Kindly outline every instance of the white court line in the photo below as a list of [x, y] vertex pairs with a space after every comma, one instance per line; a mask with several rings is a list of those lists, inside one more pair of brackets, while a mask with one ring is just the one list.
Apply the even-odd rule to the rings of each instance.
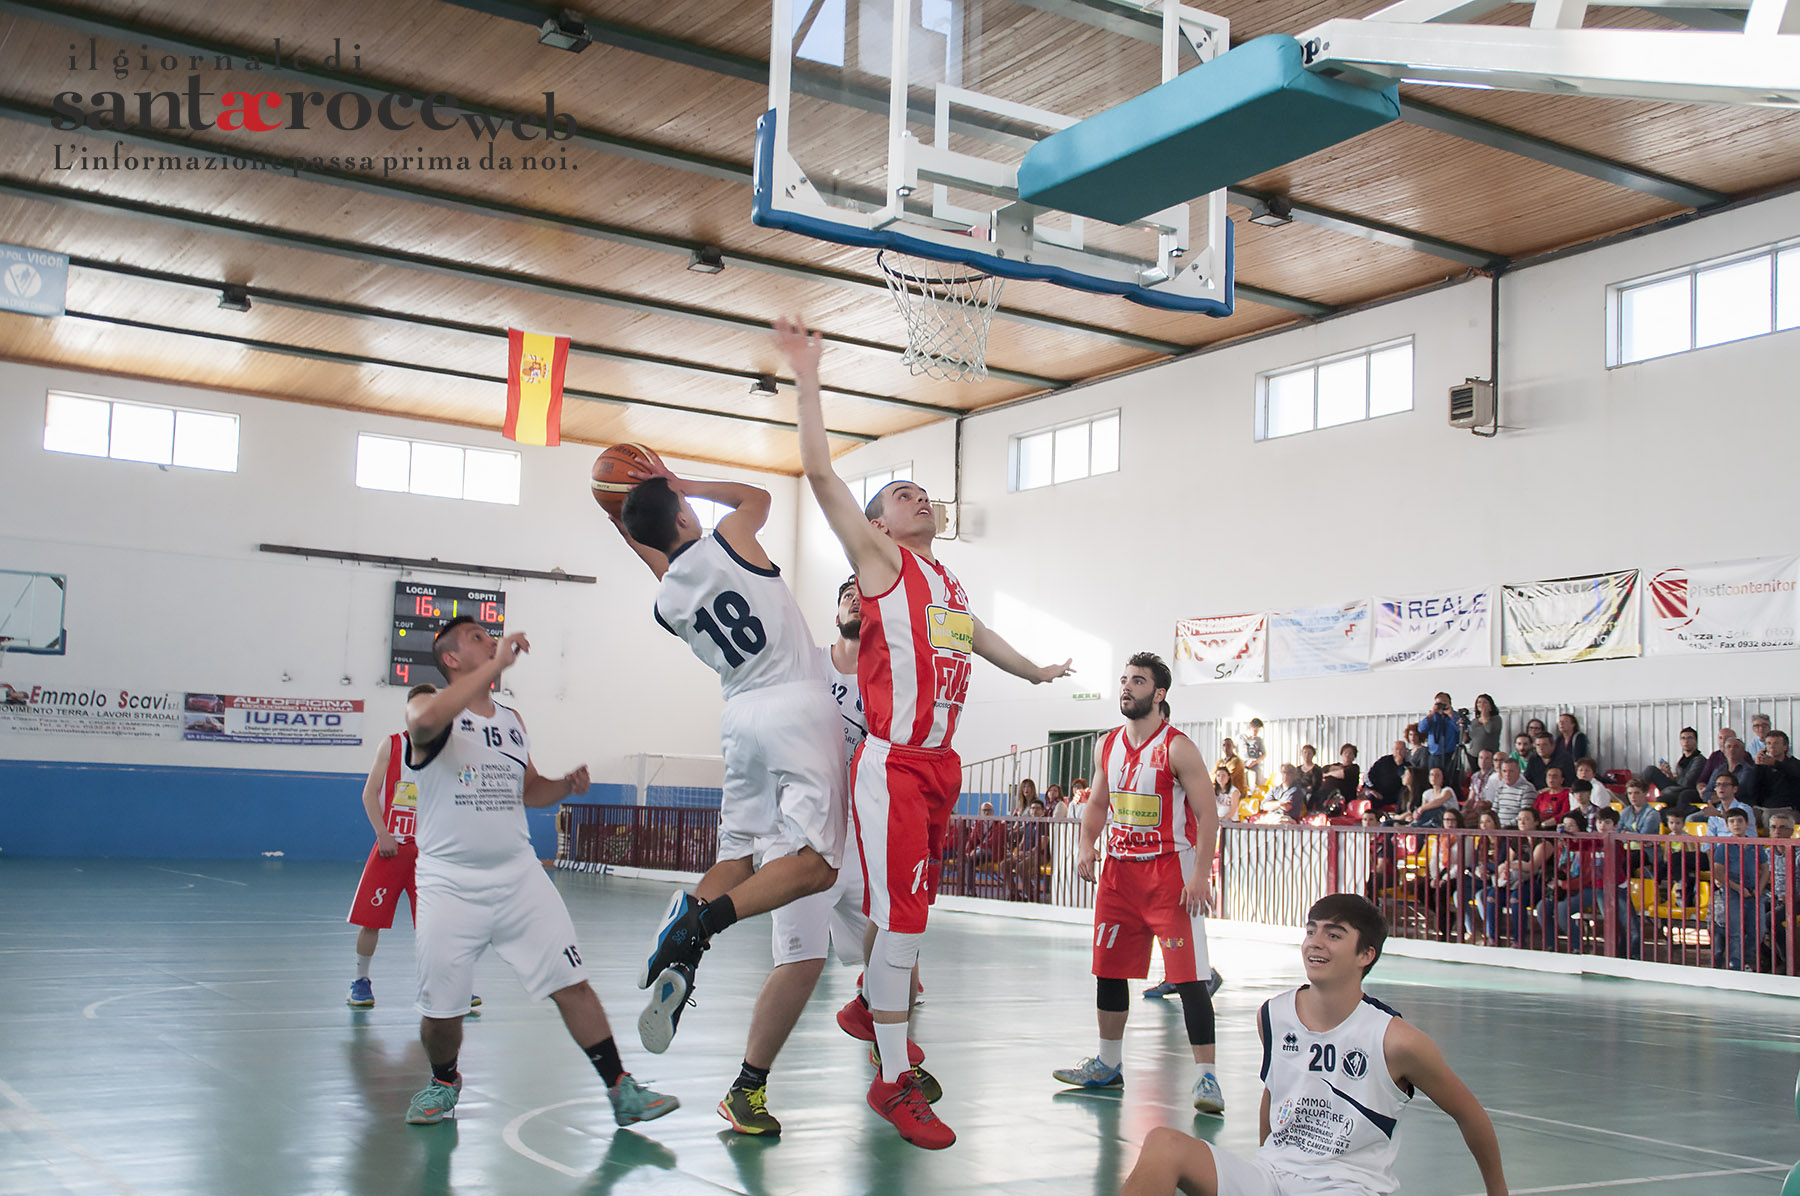
[[[1582, 1125], [1579, 1130], [1586, 1134], [1599, 1134], [1652, 1144], [1657, 1146], [1716, 1156], [1760, 1165], [1755, 1170], [1774, 1168], [1786, 1169], [1789, 1165], [1761, 1158], [1694, 1146], [1684, 1142], [1656, 1138]], [[1489, 1108], [1488, 1114], [1567, 1128], [1568, 1122], [1520, 1113]], [[1538, 1189], [1548, 1191], [1563, 1189]]]
[[90, 1020], [98, 1020], [98, 1010], [106, 1005], [119, 1000], [168, 992], [178, 991], [200, 987], [196, 984], [190, 983], [151, 990], [142, 990], [137, 992], [123, 993], [94, 1002], [85, 1007], [82, 1012], [84, 1018]]
[[[1761, 1167], [1728, 1169], [1600, 1181], [1592, 1181], [1544, 1187], [1524, 1188], [1509, 1188], [1510, 1196], [1529, 1196], [1533, 1194], [1584, 1191], [1629, 1185], [1672, 1182], [1702, 1178], [1711, 1178], [1785, 1171], [1785, 1167], [1778, 1165]], [[1469, 1196], [1485, 1196], [1485, 1193], [1473, 1193]]]
[[249, 887], [247, 882], [226, 879], [202, 874], [173, 870], [156, 866], [148, 866], [150, 869], [175, 875], [194, 877], [242, 887]]
[[[136, 1196], [137, 1190], [99, 1158], [88, 1151], [70, 1137], [58, 1126], [33, 1106], [11, 1085], [0, 1079], [0, 1097], [4, 1097], [12, 1106], [18, 1120], [22, 1120], [25, 1127], [36, 1130], [53, 1139], [70, 1154], [88, 1166], [122, 1196]], [[53, 1171], [57, 1169], [55, 1160], [45, 1160]]]
[[591, 1172], [567, 1166], [540, 1153], [525, 1145], [520, 1136], [520, 1131], [525, 1124], [542, 1114], [573, 1105], [595, 1103], [596, 1097], [584, 1097], [569, 1100], [533, 1109], [521, 1114], [506, 1125], [503, 1130], [503, 1140], [507, 1146], [527, 1159], [576, 1179], [586, 1178]]

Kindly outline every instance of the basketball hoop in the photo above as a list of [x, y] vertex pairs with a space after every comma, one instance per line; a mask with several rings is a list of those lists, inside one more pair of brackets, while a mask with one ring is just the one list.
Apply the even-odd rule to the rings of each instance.
[[946, 381], [975, 381], [986, 377], [985, 352], [993, 315], [1005, 280], [967, 266], [938, 262], [895, 251], [880, 250], [876, 261], [906, 323], [909, 347], [901, 360], [914, 375], [923, 374]]

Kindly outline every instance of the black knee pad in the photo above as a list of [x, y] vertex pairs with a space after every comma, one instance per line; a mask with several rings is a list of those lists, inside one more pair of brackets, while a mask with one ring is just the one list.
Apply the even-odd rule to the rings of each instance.
[[1196, 1046], [1214, 1046], [1216, 1037], [1214, 1009], [1206, 980], [1178, 983], [1176, 988], [1182, 1004], [1190, 1044]]
[[1130, 1006], [1129, 983], [1123, 979], [1096, 978], [1096, 1007], [1101, 1012], [1128, 1012]]

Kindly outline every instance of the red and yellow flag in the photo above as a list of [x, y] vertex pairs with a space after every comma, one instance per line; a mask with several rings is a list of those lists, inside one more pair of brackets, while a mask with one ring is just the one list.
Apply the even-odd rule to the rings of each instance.
[[560, 444], [560, 427], [565, 369], [571, 339], [509, 329], [509, 348], [507, 410], [502, 435], [519, 443], [552, 446]]

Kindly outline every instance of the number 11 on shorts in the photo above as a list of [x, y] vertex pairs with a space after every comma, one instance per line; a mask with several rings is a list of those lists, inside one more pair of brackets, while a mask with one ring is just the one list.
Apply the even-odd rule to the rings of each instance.
[[920, 891], [923, 881], [927, 861], [922, 859], [914, 865], [912, 884], [910, 892], [915, 895]]
[[1096, 923], [1095, 944], [1096, 948], [1109, 949], [1114, 948], [1121, 924], [1114, 924]]

